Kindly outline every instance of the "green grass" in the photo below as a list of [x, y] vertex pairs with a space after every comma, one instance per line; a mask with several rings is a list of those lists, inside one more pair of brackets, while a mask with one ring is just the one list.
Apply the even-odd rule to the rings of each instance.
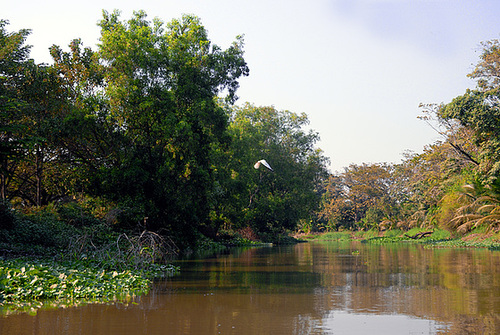
[[315, 240], [320, 241], [347, 241], [352, 240], [352, 237], [350, 232], [328, 232], [318, 236]]
[[409, 243], [419, 243], [423, 244], [428, 243], [436, 243], [452, 239], [452, 234], [448, 231], [441, 229], [433, 229], [433, 231], [433, 233], [420, 239], [412, 239], [406, 236], [414, 236], [419, 233], [428, 231], [432, 230], [432, 229], [414, 228], [406, 232], [399, 230], [391, 230], [384, 232], [383, 236], [379, 236], [367, 238], [361, 242], [365, 243], [376, 244], [398, 243], [402, 242]]
[[359, 239], [364, 239], [376, 237], [379, 235], [379, 231], [375, 229], [371, 229], [367, 231], [358, 231], [354, 232], [354, 236]]
[[[488, 230], [482, 229], [476, 229], [468, 235], [478, 235], [479, 237], [470, 239], [454, 236], [452, 232], [444, 229], [436, 228], [432, 229], [428, 228], [414, 228], [406, 232], [398, 229], [390, 230], [381, 233], [377, 230], [350, 232], [343, 231], [339, 232], [330, 232], [314, 235], [303, 236], [304, 240], [325, 241], [340, 241], [361, 240], [362, 243], [377, 244], [404, 243], [408, 243], [423, 244], [429, 247], [477, 247], [488, 248], [492, 250], [500, 250], [500, 232], [488, 234]], [[425, 231], [433, 231], [433, 233], [420, 239], [412, 239], [404, 235], [412, 236]]]
[[398, 229], [395, 229], [391, 230], [385, 231], [383, 235], [386, 237], [398, 237], [403, 235], [405, 233], [402, 230]]
[[382, 236], [380, 237], [374, 237], [366, 239], [361, 241], [362, 243], [375, 244], [380, 244], [397, 243], [402, 242], [407, 240], [407, 239], [402, 237], [396, 236], [386, 237], [388, 236]]

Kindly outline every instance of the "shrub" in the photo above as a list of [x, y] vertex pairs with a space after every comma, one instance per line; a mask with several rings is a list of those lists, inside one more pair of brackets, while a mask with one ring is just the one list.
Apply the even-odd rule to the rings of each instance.
[[78, 227], [90, 226], [95, 225], [101, 223], [96, 217], [91, 214], [89, 209], [82, 204], [75, 202], [70, 202], [65, 204], [58, 206], [57, 212], [59, 215], [61, 220], [68, 224]]
[[1, 228], [4, 229], [11, 229], [13, 226], [15, 216], [9, 203], [5, 201], [1, 200], [0, 201], [0, 223], [2, 223]]
[[67, 247], [71, 236], [73, 236], [75, 232], [75, 228], [65, 224], [53, 217], [47, 216], [42, 216], [38, 217], [34, 216], [20, 216], [14, 220], [14, 224], [13, 229], [10, 230], [6, 242], [14, 244], [20, 244], [28, 246], [37, 246], [60, 249]]

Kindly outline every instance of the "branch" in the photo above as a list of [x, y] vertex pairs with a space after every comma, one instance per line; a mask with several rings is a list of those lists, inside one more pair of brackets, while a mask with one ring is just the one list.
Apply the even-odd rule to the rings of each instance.
[[457, 145], [453, 144], [450, 140], [448, 143], [460, 154], [461, 154], [466, 157], [466, 158], [477, 166], [479, 166], [479, 162], [476, 161], [471, 155], [466, 152], [461, 148]]
[[411, 239], [422, 239], [424, 237], [433, 233], [433, 231], [425, 231], [427, 232], [422, 232], [418, 233], [413, 236], [407, 235], [409, 234], [403, 234], [407, 237]]

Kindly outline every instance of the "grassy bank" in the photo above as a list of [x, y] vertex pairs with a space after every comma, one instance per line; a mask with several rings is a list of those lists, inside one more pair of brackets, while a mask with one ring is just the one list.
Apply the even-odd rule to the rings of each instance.
[[376, 244], [399, 243], [415, 243], [424, 244], [430, 247], [464, 247], [487, 248], [494, 250], [500, 250], [500, 232], [487, 231], [479, 229], [462, 236], [457, 236], [446, 230], [440, 229], [429, 229], [415, 228], [408, 231], [394, 230], [389, 230], [382, 232], [375, 230], [353, 232], [349, 231], [328, 232], [317, 234], [305, 234], [296, 237], [308, 241], [347, 241], [358, 240], [364, 243]]

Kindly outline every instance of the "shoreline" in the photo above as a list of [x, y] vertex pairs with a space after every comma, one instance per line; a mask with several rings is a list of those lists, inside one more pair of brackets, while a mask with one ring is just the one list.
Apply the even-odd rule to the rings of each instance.
[[375, 231], [376, 230], [364, 231], [343, 231], [312, 233], [308, 234], [302, 233], [293, 235], [293, 237], [300, 241], [359, 241], [363, 243], [390, 244], [388, 243], [409, 243], [422, 244], [434, 247], [459, 248], [486, 248], [492, 250], [500, 250], [500, 231], [478, 232], [473, 231], [467, 234], [460, 236], [454, 235], [449, 231], [441, 229], [427, 229], [420, 228], [407, 231], [397, 230]]

